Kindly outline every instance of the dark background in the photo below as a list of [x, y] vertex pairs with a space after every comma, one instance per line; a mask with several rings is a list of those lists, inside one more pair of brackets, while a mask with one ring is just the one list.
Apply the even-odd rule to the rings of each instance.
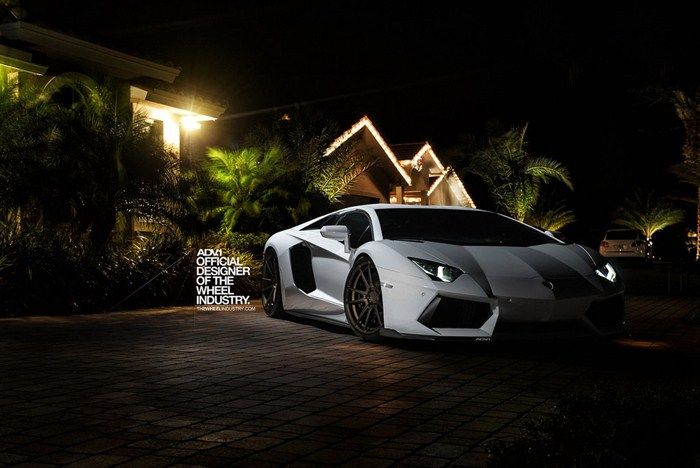
[[[558, 2], [474, 3], [347, 1], [283, 1], [180, 2], [125, 0], [120, 2], [24, 0], [30, 20], [143, 56], [179, 65], [183, 70], [176, 84], [184, 90], [228, 103], [228, 116], [204, 130], [219, 144], [236, 146], [252, 125], [279, 117], [286, 108], [243, 117], [237, 114], [298, 103], [297, 107], [322, 111], [345, 127], [364, 114], [369, 115], [390, 143], [429, 140], [441, 155], [447, 155], [465, 133], [482, 133], [486, 122], [494, 118], [507, 125], [529, 123], [531, 150], [563, 161], [573, 173], [576, 191], [567, 197], [579, 220], [572, 230], [574, 236], [593, 244], [612, 219], [614, 209], [635, 187], [656, 187], [662, 195], [690, 196], [667, 171], [668, 166], [680, 160], [683, 132], [669, 105], [654, 103], [645, 90], [651, 87], [678, 87], [693, 90], [700, 82], [700, 41], [698, 13], [687, 6], [665, 2], [651, 6], [581, 2], [565, 7]], [[474, 181], [467, 186], [481, 206], [487, 201]], [[692, 204], [679, 202], [688, 212], [686, 225], [693, 225]], [[682, 226], [665, 235], [682, 237]]]

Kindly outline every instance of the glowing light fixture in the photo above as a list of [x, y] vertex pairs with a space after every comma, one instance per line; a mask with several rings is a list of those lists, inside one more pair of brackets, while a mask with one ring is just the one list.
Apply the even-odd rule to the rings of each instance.
[[192, 131], [199, 130], [201, 127], [201, 123], [194, 118], [190, 116], [186, 116], [181, 119], [181, 124], [184, 129], [188, 131]]

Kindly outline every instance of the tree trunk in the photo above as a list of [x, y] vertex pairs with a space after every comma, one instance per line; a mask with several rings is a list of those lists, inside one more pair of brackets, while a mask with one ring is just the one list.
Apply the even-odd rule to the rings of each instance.
[[696, 208], [696, 261], [700, 261], [700, 187], [698, 187], [698, 200]]

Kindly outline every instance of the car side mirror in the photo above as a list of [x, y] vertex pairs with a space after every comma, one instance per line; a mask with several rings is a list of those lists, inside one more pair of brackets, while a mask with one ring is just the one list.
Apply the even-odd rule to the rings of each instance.
[[350, 234], [346, 226], [342, 225], [336, 225], [334, 226], [323, 226], [320, 232], [322, 237], [339, 241], [344, 243], [345, 252], [349, 254], [351, 250], [350, 245]]

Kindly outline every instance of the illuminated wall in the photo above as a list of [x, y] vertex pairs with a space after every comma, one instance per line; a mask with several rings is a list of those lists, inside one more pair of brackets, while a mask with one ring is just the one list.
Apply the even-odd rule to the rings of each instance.
[[203, 121], [210, 121], [215, 120], [213, 117], [207, 116], [183, 109], [149, 101], [145, 90], [132, 86], [131, 89], [131, 100], [133, 107], [135, 113], [140, 113], [153, 121], [162, 123], [162, 137], [165, 147], [179, 155], [182, 153], [181, 143], [189, 132], [193, 132], [199, 130]]

